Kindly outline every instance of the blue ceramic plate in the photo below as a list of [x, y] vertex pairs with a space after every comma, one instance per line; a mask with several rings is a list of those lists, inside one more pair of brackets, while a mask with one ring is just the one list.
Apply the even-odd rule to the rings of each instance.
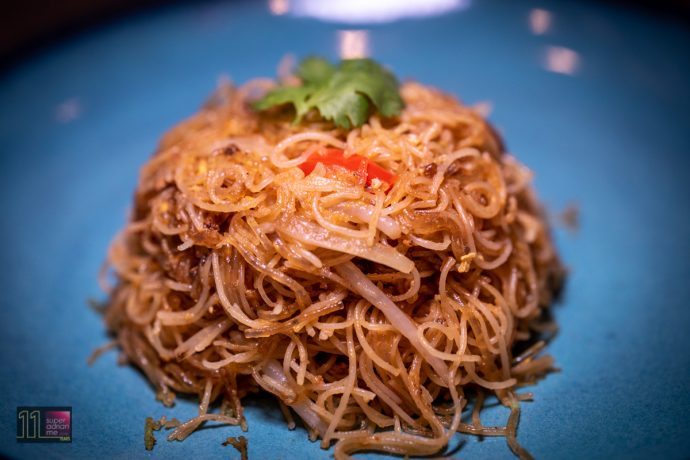
[[[574, 202], [582, 212], [579, 232], [556, 231], [559, 248], [571, 271], [564, 303], [554, 310], [562, 331], [549, 348], [562, 370], [533, 387], [536, 402], [525, 404], [518, 439], [538, 458], [687, 458], [690, 453], [690, 266], [690, 134], [690, 32], [679, 22], [589, 3], [432, 0], [421, 9], [410, 2], [336, 2], [277, 0], [267, 3], [204, 3], [173, 6], [128, 18], [71, 39], [21, 63], [0, 77], [1, 320], [0, 325], [0, 454], [20, 458], [231, 458], [238, 453], [220, 443], [228, 436], [241, 434], [237, 427], [204, 428], [182, 443], [160, 441], [151, 453], [144, 451], [143, 428], [145, 416], [191, 417], [197, 409], [194, 400], [181, 401], [171, 410], [160, 405], [142, 376], [130, 368], [117, 366], [115, 353], [107, 354], [92, 367], [85, 365], [88, 354], [107, 340], [100, 317], [87, 308], [87, 298], [103, 298], [95, 280], [110, 240], [124, 223], [139, 171], [165, 130], [195, 111], [223, 74], [238, 82], [275, 74], [276, 65], [287, 52], [299, 56], [314, 53], [331, 57], [366, 50], [404, 78], [413, 78], [456, 94], [468, 103], [489, 102], [494, 109], [490, 118], [505, 135], [510, 150], [535, 171], [539, 196], [555, 212]], [[304, 430], [288, 431], [275, 405], [268, 398], [248, 400], [250, 459], [327, 458], [333, 454], [308, 441]], [[72, 406], [74, 441], [70, 444], [20, 444], [15, 441], [16, 406]], [[468, 458], [512, 458], [503, 438], [455, 437], [456, 455]], [[500, 407], [486, 411], [487, 422], [501, 423], [508, 414]]]

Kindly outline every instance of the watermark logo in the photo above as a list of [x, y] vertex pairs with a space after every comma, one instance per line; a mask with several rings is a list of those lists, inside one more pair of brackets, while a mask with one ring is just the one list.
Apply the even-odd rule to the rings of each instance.
[[17, 442], [72, 442], [72, 407], [17, 407]]

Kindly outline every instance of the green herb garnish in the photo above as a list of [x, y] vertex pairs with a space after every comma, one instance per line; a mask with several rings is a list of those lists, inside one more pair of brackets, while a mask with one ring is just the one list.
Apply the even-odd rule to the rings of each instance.
[[370, 113], [370, 103], [385, 117], [391, 117], [399, 114], [404, 105], [398, 90], [399, 84], [394, 75], [373, 60], [367, 59], [359, 59], [343, 60], [336, 66], [321, 58], [311, 57], [303, 60], [298, 67], [296, 74], [302, 79], [302, 85], [295, 87], [284, 86], [276, 88], [254, 103], [254, 108], [258, 110], [266, 110], [272, 107], [292, 103], [296, 112], [295, 124], [312, 109], [318, 110], [324, 119], [333, 121], [335, 125], [347, 129], [360, 126], [368, 120]]

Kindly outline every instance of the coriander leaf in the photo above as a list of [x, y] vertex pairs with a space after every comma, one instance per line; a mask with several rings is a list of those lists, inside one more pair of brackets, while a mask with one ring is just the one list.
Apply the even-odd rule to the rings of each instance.
[[368, 118], [369, 104], [365, 96], [356, 92], [347, 90], [345, 87], [341, 92], [332, 91], [330, 97], [327, 95], [320, 100], [314, 100], [319, 96], [319, 92], [315, 94], [310, 103], [317, 107], [322, 117], [329, 120], [333, 120], [336, 125], [348, 129], [352, 126], [360, 126], [366, 122]]
[[336, 68], [322, 58], [308, 58], [301, 62], [296, 74], [301, 77], [303, 86], [297, 87], [280, 87], [273, 90], [253, 105], [258, 110], [265, 110], [271, 107], [290, 103], [295, 107], [296, 115], [295, 123], [299, 122], [304, 115], [312, 109], [316, 109], [324, 119], [333, 121], [335, 125], [346, 129], [363, 125], [369, 117], [371, 103], [383, 116], [390, 117], [399, 114], [404, 105], [398, 91], [398, 82], [394, 75], [373, 60], [367, 59], [343, 60]]
[[387, 117], [398, 115], [404, 106], [404, 104], [398, 92], [398, 82], [394, 75], [383, 67], [372, 60], [367, 59], [344, 60], [341, 65], [342, 72], [347, 73], [351, 75], [351, 80], [358, 80], [363, 86], [358, 89], [368, 96], [382, 114]]
[[334, 66], [323, 58], [315, 57], [308, 57], [301, 62], [296, 73], [301, 78], [304, 85], [320, 85], [328, 81], [335, 71], [336, 70]]
[[398, 114], [402, 107], [402, 102], [398, 93], [398, 84], [394, 77], [373, 61], [366, 59], [344, 60], [338, 69], [329, 80], [326, 85], [319, 88], [308, 100], [308, 104], [319, 109], [322, 116], [327, 119], [331, 119], [339, 126], [349, 129], [351, 124], [359, 127], [367, 121], [369, 106], [367, 96], [385, 117]]
[[310, 107], [305, 100], [313, 93], [314, 89], [303, 85], [302, 87], [281, 87], [274, 89], [268, 93], [261, 99], [257, 101], [253, 104], [254, 108], [258, 110], [266, 110], [272, 107], [290, 103], [294, 105], [297, 115], [297, 122], [305, 114], [309, 111]]

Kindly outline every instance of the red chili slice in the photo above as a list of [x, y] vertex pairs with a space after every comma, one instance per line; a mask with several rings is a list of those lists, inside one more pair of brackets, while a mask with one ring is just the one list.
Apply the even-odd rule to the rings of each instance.
[[371, 186], [374, 178], [384, 183], [384, 190], [388, 191], [398, 177], [377, 164], [362, 156], [356, 154], [345, 157], [343, 150], [335, 148], [325, 148], [309, 156], [307, 160], [298, 167], [307, 175], [311, 173], [319, 162], [327, 167], [332, 166], [338, 166], [349, 170], [355, 173], [358, 177], [364, 178], [367, 186]]

